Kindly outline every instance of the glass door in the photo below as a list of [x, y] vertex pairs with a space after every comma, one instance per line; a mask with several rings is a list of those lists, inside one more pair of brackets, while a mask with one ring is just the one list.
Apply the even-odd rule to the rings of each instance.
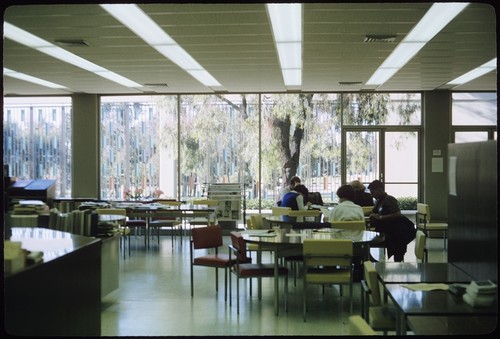
[[382, 180], [385, 184], [387, 192], [397, 198], [407, 197], [418, 198], [419, 164], [419, 133], [417, 129], [396, 130], [387, 128], [345, 128], [342, 157], [345, 165], [344, 178], [343, 182], [349, 182], [357, 179], [367, 186], [372, 181], [376, 179]]

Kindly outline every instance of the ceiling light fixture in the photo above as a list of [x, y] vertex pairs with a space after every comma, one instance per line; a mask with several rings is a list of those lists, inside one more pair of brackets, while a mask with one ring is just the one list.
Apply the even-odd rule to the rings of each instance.
[[403, 40], [398, 45], [389, 56], [375, 72], [366, 83], [366, 85], [380, 85], [384, 83], [388, 80], [413, 58], [422, 48], [466, 7], [469, 3], [434, 3], [424, 16]]
[[135, 4], [101, 4], [100, 6], [115, 18], [164, 56], [184, 70], [205, 86], [210, 87], [218, 87], [223, 86], [211, 75], [188, 53], [156, 23], [148, 16]]
[[284, 80], [285, 86], [301, 86], [302, 84], [302, 4], [267, 4], [266, 7], [271, 22], [272, 30], [276, 46]]
[[3, 68], [3, 72], [4, 76], [7, 76], [36, 84], [47, 87], [57, 89], [67, 89], [67, 87], [51, 82], [38, 78], [22, 73], [7, 68]]
[[497, 58], [494, 58], [488, 62], [478, 67], [447, 83], [449, 85], [461, 85], [475, 79], [496, 69], [497, 67]]
[[12, 40], [29, 47], [37, 50], [50, 56], [71, 64], [77, 67], [81, 68], [124, 86], [132, 88], [138, 88], [143, 86], [120, 75], [110, 71], [76, 55], [34, 35], [15, 26], [7, 22], [4, 22], [4, 37]]

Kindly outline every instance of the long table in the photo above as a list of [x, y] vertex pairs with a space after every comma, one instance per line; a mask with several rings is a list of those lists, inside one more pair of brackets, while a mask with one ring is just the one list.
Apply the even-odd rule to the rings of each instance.
[[458, 283], [469, 283], [474, 279], [472, 277], [452, 263], [376, 263], [375, 268], [384, 287], [384, 292], [392, 301], [396, 308], [396, 335], [405, 335], [410, 319], [413, 326], [417, 328], [417, 332], [422, 329], [422, 322], [414, 317], [443, 317], [440, 324], [457, 323], [447, 318], [459, 316], [470, 318], [497, 315], [497, 304], [490, 307], [471, 307], [460, 298], [446, 290], [411, 290], [401, 284], [432, 283], [441, 283], [445, 284]]
[[[380, 239], [380, 234], [376, 232], [356, 230], [346, 230], [326, 228], [316, 230], [314, 229], [295, 229], [281, 228], [283, 229], [261, 230], [251, 230], [241, 232], [246, 242], [259, 245], [259, 253], [263, 250], [269, 250], [274, 252], [274, 274], [275, 314], [278, 315], [279, 311], [279, 295], [278, 272], [278, 264], [279, 258], [290, 254], [294, 254], [300, 251], [301, 253], [304, 239], [349, 239], [353, 241], [354, 246], [360, 246], [365, 245]], [[262, 256], [258, 255], [259, 264]]]
[[179, 218], [185, 220], [188, 218], [199, 217], [208, 217], [216, 211], [215, 207], [204, 206], [189, 204], [184, 204], [177, 206], [166, 205], [157, 203], [143, 204], [137, 204], [124, 203], [116, 206], [120, 208], [126, 208], [128, 217], [133, 218], [146, 219], [146, 230], [147, 246], [149, 246], [149, 221], [153, 218]]

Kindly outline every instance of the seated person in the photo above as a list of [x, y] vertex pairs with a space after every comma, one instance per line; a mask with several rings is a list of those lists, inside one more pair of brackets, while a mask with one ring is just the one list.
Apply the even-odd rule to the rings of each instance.
[[282, 206], [283, 208], [282, 202], [284, 195], [294, 189], [295, 186], [301, 184], [301, 179], [297, 176], [295, 176], [290, 179], [289, 185], [284, 186], [281, 190], [280, 193], [280, 199], [277, 203], [278, 206]]
[[331, 221], [358, 221], [364, 220], [364, 213], [362, 208], [358, 205], [353, 202], [355, 195], [355, 191], [351, 185], [343, 185], [338, 188], [336, 193], [339, 198], [339, 203], [333, 210], [331, 217]]
[[[303, 184], [299, 184], [294, 187], [294, 189], [284, 195], [281, 203], [281, 207], [289, 207], [293, 210], [307, 210], [311, 204], [310, 202], [303, 203], [308, 200], [307, 199], [308, 194], [308, 190]], [[284, 216], [284, 220], [291, 221], [296, 221], [294, 217]]]
[[384, 189], [384, 184], [378, 180], [374, 180], [368, 187], [372, 195], [376, 199], [376, 203], [370, 218], [370, 222], [377, 232], [384, 234], [388, 257], [389, 258], [394, 255], [394, 262], [400, 262], [404, 261], [404, 255], [407, 249], [407, 245], [415, 238], [416, 233], [415, 224], [406, 217], [402, 215], [396, 198], [387, 194]]
[[374, 206], [374, 203], [373, 198], [371, 194], [365, 191], [366, 189], [364, 185], [359, 181], [355, 180], [350, 183], [350, 184], [353, 188], [355, 192], [355, 197], [352, 201], [357, 205], [362, 206]]

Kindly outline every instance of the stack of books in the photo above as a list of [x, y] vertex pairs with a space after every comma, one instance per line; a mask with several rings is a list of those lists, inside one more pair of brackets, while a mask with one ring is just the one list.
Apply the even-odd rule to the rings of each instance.
[[493, 305], [496, 297], [497, 285], [490, 280], [484, 281], [472, 281], [466, 289], [463, 299], [466, 303], [473, 307], [485, 307]]

